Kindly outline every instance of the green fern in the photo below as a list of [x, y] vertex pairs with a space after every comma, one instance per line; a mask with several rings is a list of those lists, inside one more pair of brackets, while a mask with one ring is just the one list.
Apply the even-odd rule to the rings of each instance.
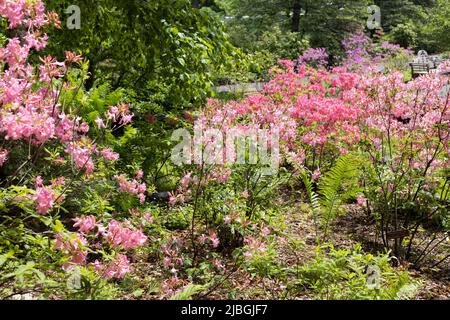
[[306, 171], [301, 172], [301, 178], [306, 190], [309, 202], [310, 202], [312, 210], [316, 235], [318, 234], [318, 222], [320, 218], [321, 214], [321, 206], [319, 198], [319, 196], [313, 189], [313, 185], [311, 179]]
[[318, 187], [318, 192], [320, 196], [320, 203], [323, 209], [322, 223], [323, 223], [326, 235], [330, 222], [335, 219], [339, 212], [342, 202], [354, 196], [359, 189], [358, 184], [358, 179], [361, 172], [359, 168], [360, 163], [358, 158], [351, 154], [347, 154], [339, 158], [334, 166], [319, 180]]
[[339, 209], [344, 201], [355, 196], [360, 189], [358, 185], [358, 179], [361, 173], [360, 166], [360, 159], [351, 154], [347, 154], [338, 158], [334, 166], [323, 176], [320, 179], [317, 186], [317, 194], [314, 190], [312, 181], [308, 173], [303, 172], [301, 176], [303, 182], [310, 202], [312, 207], [313, 214], [316, 227], [316, 235], [318, 230], [317, 226], [319, 220], [325, 236], [327, 235], [330, 223], [336, 218], [339, 213]]
[[196, 285], [190, 284], [192, 285], [189, 285], [180, 292], [174, 295], [169, 299], [171, 300], [187, 300], [193, 296], [205, 290], [205, 286], [201, 285]]

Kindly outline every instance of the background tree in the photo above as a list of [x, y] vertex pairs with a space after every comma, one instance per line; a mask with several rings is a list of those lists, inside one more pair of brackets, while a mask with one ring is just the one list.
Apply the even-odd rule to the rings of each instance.
[[[181, 105], [198, 101], [208, 94], [211, 87], [211, 74], [222, 67], [236, 56], [237, 52], [229, 42], [221, 24], [207, 11], [193, 8], [189, 0], [163, 0], [159, 1], [127, 0], [101, 0], [93, 2], [89, 0], [79, 0], [75, 3], [67, 0], [52, 0], [46, 2], [48, 8], [57, 12], [62, 18], [62, 31], [49, 34], [53, 41], [47, 51], [57, 56], [63, 56], [62, 48], [81, 52], [90, 62], [89, 70], [91, 77], [86, 85], [89, 90], [97, 80], [110, 82], [114, 88], [122, 87], [133, 88], [138, 94], [148, 96], [155, 87], [165, 87], [172, 105]], [[71, 30], [66, 26], [68, 14], [64, 11], [73, 3], [81, 8], [81, 30]], [[145, 90], [150, 88], [150, 93]]]
[[427, 39], [429, 39], [429, 45], [434, 49], [441, 52], [450, 50], [450, 6], [448, 0], [436, 0], [436, 6], [432, 10], [427, 23], [425, 27], [425, 34]]
[[247, 51], [264, 50], [272, 51], [274, 45], [266, 39], [272, 39], [271, 34], [279, 40], [278, 49], [282, 47], [288, 48], [297, 45], [295, 50], [277, 50], [278, 58], [297, 58], [308, 45], [318, 47], [326, 47], [334, 51], [339, 49], [341, 40], [349, 33], [364, 27], [368, 15], [366, 6], [373, 4], [371, 0], [334, 1], [318, 0], [293, 0], [289, 1], [273, 0], [266, 1], [260, 0], [217, 0], [218, 5], [225, 11], [224, 20], [229, 28], [233, 43]]

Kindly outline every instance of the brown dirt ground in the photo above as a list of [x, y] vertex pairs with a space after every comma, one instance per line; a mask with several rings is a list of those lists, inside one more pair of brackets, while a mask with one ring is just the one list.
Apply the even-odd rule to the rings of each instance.
[[[279, 200], [279, 205], [288, 208], [284, 215], [284, 223], [281, 230], [273, 230], [281, 236], [287, 235], [304, 243], [304, 250], [294, 250], [286, 243], [277, 243], [277, 251], [281, 262], [291, 266], [300, 265], [313, 258], [316, 246], [314, 239], [314, 227], [313, 220], [305, 204], [301, 200], [292, 202], [287, 198]], [[252, 277], [241, 268], [234, 272], [226, 275], [226, 279], [212, 292], [201, 299], [233, 299], [237, 300], [250, 299], [256, 300], [273, 299], [299, 299], [306, 300], [311, 298], [305, 293], [296, 295], [284, 296], [287, 284], [278, 279], [270, 278]], [[337, 218], [333, 226], [333, 231], [330, 235], [329, 240], [336, 248], [350, 248], [358, 242], [362, 243], [363, 249], [368, 252], [375, 252], [381, 249], [380, 242], [375, 231], [375, 223], [369, 220], [364, 212], [354, 205], [349, 205], [345, 208], [346, 214]], [[422, 283], [416, 299], [450, 299], [450, 262], [443, 264], [436, 270], [429, 267], [449, 249], [442, 245], [436, 248], [429, 260], [425, 261], [420, 269], [414, 269], [410, 264], [400, 261], [396, 267], [408, 271], [411, 277], [419, 279]], [[162, 279], [163, 271], [156, 260], [138, 263], [138, 273], [146, 292], [140, 299], [159, 299], [163, 298], [157, 291], [157, 279]], [[231, 259], [224, 259], [228, 269], [233, 269], [233, 263]], [[136, 299], [131, 295], [126, 299]], [[178, 236], [184, 236], [182, 230]], [[420, 235], [417, 241], [421, 241]]]

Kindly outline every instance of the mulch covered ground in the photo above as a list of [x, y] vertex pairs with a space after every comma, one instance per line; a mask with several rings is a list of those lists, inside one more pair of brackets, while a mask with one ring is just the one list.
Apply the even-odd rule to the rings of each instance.
[[[270, 278], [254, 277], [241, 268], [236, 268], [232, 260], [224, 258], [227, 269], [236, 271], [226, 273], [219, 285], [206, 295], [199, 295], [201, 299], [290, 299], [312, 299], [306, 292], [286, 294], [286, 288], [290, 285], [274, 277]], [[284, 214], [284, 221], [279, 230], [272, 230], [282, 237], [287, 236], [298, 240], [303, 243], [303, 250], [295, 250], [286, 242], [281, 242], [276, 245], [279, 259], [283, 264], [293, 267], [306, 263], [314, 257], [316, 248], [314, 226], [313, 220], [307, 205], [303, 202], [285, 198], [280, 200], [279, 205], [287, 208]], [[345, 208], [347, 213], [336, 220], [328, 240], [337, 248], [351, 248], [359, 241], [365, 251], [375, 253], [382, 248], [377, 238], [376, 225], [356, 206], [350, 205]], [[450, 262], [446, 261], [437, 268], [429, 268], [436, 262], [438, 257], [448, 253], [448, 244], [444, 243], [434, 250], [429, 259], [425, 261], [419, 269], [413, 268], [409, 262], [398, 262], [396, 267], [409, 272], [410, 276], [421, 281], [421, 286], [416, 299], [450, 299]], [[146, 288], [143, 295], [138, 299], [158, 299], [163, 298], [157, 289], [157, 279], [162, 279], [163, 271], [157, 261], [139, 263], [137, 272], [141, 275], [142, 283]], [[419, 236], [417, 240], [419, 244], [423, 239]], [[294, 277], [285, 281], [287, 282], [294, 281]], [[179, 236], [183, 236], [184, 231], [180, 231]], [[130, 295], [127, 299], [134, 299]]]

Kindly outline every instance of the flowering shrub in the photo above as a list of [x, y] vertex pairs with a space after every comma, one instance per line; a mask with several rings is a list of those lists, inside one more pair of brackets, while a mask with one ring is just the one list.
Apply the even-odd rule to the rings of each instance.
[[[365, 199], [361, 193], [359, 203], [365, 202], [366, 209], [373, 213], [379, 222], [384, 245], [391, 248], [389, 234], [404, 228], [412, 232], [409, 240], [414, 240], [419, 225], [428, 219], [447, 213], [446, 171], [449, 163], [449, 92], [444, 90], [449, 81], [444, 77], [432, 74], [405, 83], [401, 72], [393, 72], [387, 75], [375, 72], [363, 77], [339, 67], [330, 71], [313, 69], [303, 66], [294, 72], [294, 62], [281, 60], [282, 67], [272, 69], [273, 79], [267, 84], [261, 94], [252, 95], [239, 102], [229, 102], [221, 106], [217, 101], [210, 101], [200, 119], [212, 127], [228, 132], [237, 126], [246, 130], [257, 128], [278, 129], [280, 134], [280, 163], [286, 165], [290, 163], [300, 170], [309, 170], [312, 174], [313, 181], [329, 169], [339, 156], [351, 152], [359, 153], [366, 162], [364, 175], [359, 177], [362, 185], [366, 186]], [[405, 251], [401, 249], [401, 241], [396, 239], [393, 247], [396, 254], [409, 256], [414, 241], [407, 242]], [[367, 39], [360, 35], [349, 42], [361, 50], [366, 50]], [[235, 174], [240, 169], [233, 168]], [[387, 51], [391, 47], [385, 44]]]
[[294, 72], [292, 62], [287, 61], [285, 70], [273, 71], [273, 79], [265, 87], [262, 93], [250, 96], [239, 102], [230, 102], [221, 106], [217, 101], [211, 100], [206, 107], [203, 114], [200, 118], [206, 126], [217, 128], [225, 133], [237, 127], [245, 132], [257, 128], [264, 128], [271, 132], [275, 129], [279, 130], [280, 142], [280, 147], [286, 161], [294, 161], [300, 165], [305, 165], [314, 170], [326, 164], [327, 159], [326, 154], [330, 157], [347, 152], [360, 138], [359, 118], [362, 114], [360, 109], [354, 103], [358, 96], [363, 93], [363, 87], [359, 85], [361, 77], [342, 68], [336, 68], [331, 71], [317, 70], [303, 66], [299, 68], [298, 72]]
[[[10, 29], [17, 29], [0, 50], [0, 98], [2, 105], [0, 113], [0, 136], [2, 140], [0, 155], [1, 176], [0, 227], [2, 273], [17, 269], [19, 262], [37, 272], [31, 272], [26, 276], [45, 278], [41, 272], [47, 270], [53, 272], [58, 264], [68, 272], [78, 265], [107, 278], [122, 278], [132, 269], [127, 253], [145, 245], [147, 238], [131, 220], [119, 221], [110, 217], [114, 209], [110, 203], [115, 194], [124, 193], [138, 198], [141, 203], [145, 201], [146, 185], [142, 180], [144, 174], [140, 171], [135, 179], [130, 180], [123, 174], [116, 173], [110, 162], [119, 161], [119, 154], [113, 151], [111, 133], [131, 123], [133, 115], [125, 103], [95, 112], [96, 116], [83, 117], [83, 106], [75, 103], [74, 96], [84, 94], [80, 89], [86, 76], [86, 63], [76, 53], [66, 52], [65, 61], [58, 61], [50, 56], [40, 58], [40, 63], [36, 67], [29, 62], [30, 55], [45, 48], [48, 38], [44, 33], [44, 27], [61, 25], [55, 13], [46, 13], [42, 1], [2, 1], [0, 5], [0, 15], [8, 19]], [[35, 250], [21, 252], [17, 247], [23, 240], [27, 236], [31, 246], [46, 247], [48, 243], [41, 240], [54, 238], [54, 244], [49, 247], [45, 258], [40, 259]], [[81, 216], [80, 211], [91, 211], [82, 206], [84, 196], [87, 202], [90, 197], [97, 197], [99, 203], [103, 203], [103, 211], [96, 211], [95, 215]], [[7, 295], [10, 288], [2, 286], [0, 292]], [[4, 283], [15, 282], [16, 277], [11, 277]], [[30, 283], [22, 281], [22, 286], [27, 287]], [[40, 284], [39, 280], [30, 285]]]
[[395, 253], [409, 255], [419, 225], [428, 219], [448, 214], [447, 199], [440, 189], [446, 178], [449, 161], [449, 93], [442, 95], [442, 88], [447, 84], [448, 80], [437, 75], [424, 76], [405, 84], [400, 73], [394, 73], [386, 76], [382, 75], [374, 76], [370, 81], [365, 98], [358, 101], [361, 109], [364, 105], [366, 114], [361, 124], [363, 132], [362, 148], [370, 163], [367, 195], [379, 220], [384, 244], [389, 247], [389, 231], [405, 228], [412, 232], [405, 252], [401, 251], [399, 238], [395, 240]]
[[315, 68], [325, 67], [328, 63], [328, 54], [325, 48], [309, 48], [299, 57], [298, 62], [301, 64], [305, 64], [311, 67], [317, 67]]
[[[349, 70], [356, 71], [360, 70], [365, 71], [369, 70], [375, 64], [381, 63], [385, 65], [389, 65], [386, 60], [388, 60], [394, 57], [402, 56], [411, 57], [413, 51], [402, 48], [398, 45], [390, 43], [387, 41], [375, 42], [361, 31], [359, 31], [343, 40], [342, 42], [342, 46], [345, 52], [345, 56], [341, 64], [341, 65]], [[381, 34], [377, 35], [381, 38]]]

